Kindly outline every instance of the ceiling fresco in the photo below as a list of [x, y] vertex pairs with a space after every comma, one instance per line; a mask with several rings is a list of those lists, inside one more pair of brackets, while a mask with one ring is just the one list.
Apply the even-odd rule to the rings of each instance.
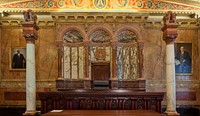
[[17, 12], [22, 10], [31, 9], [38, 11], [46, 11], [67, 12], [149, 12], [156, 11], [156, 12], [172, 10], [182, 12], [189, 12], [196, 11], [200, 10], [200, 6], [198, 0], [188, 1], [190, 2], [184, 2], [181, 0], [152, 0], [1, 0], [0, 5], [0, 11], [10, 11]]

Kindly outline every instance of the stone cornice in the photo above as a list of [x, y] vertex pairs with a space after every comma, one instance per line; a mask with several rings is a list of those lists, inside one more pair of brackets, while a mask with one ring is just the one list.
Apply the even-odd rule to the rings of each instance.
[[[38, 20], [37, 25], [42, 28], [49, 27], [54, 27], [57, 25], [55, 24], [70, 23], [113, 23], [111, 24], [120, 23], [140, 23], [145, 25], [145, 27], [153, 28], [157, 27], [159, 28], [163, 26], [162, 17], [162, 16], [151, 17], [151, 14], [127, 13], [99, 13], [95, 14], [89, 13], [56, 13], [52, 13], [48, 15], [36, 15], [38, 16]], [[3, 17], [0, 19], [0, 23], [2, 27], [21, 27], [21, 24], [23, 21], [22, 13], [21, 15], [13, 16]], [[186, 14], [185, 19], [180, 17], [183, 17], [181, 16], [177, 16], [177, 21], [181, 28], [193, 28], [197, 27], [197, 19], [188, 17]]]

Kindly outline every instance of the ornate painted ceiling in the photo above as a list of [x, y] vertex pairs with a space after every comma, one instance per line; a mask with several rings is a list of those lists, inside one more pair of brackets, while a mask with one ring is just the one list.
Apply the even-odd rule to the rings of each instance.
[[200, 15], [200, 0], [0, 0], [0, 25], [9, 26], [17, 26], [21, 25], [21, 21], [23, 21], [23, 13], [21, 12], [31, 9], [36, 13], [38, 17], [38, 21], [37, 23], [41, 26], [55, 26], [56, 22], [75, 22], [73, 21], [82, 22], [112, 22], [117, 20], [119, 22], [144, 22], [147, 24], [162, 25], [162, 19], [165, 13], [170, 10], [176, 13], [179, 24], [185, 24], [185, 26], [191, 25], [195, 25], [200, 23], [199, 17]]
[[198, 13], [200, 10], [200, 5], [199, 0], [1, 0], [0, 3], [0, 11], [3, 12], [20, 12], [28, 9], [32, 9], [38, 12], [50, 11], [51, 12], [147, 12], [151, 12], [155, 13], [164, 12], [171, 10], [178, 12], [185, 13], [189, 13], [193, 12]]

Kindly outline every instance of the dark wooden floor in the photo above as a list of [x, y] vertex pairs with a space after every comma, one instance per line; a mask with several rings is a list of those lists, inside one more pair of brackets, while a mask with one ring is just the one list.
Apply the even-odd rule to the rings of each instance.
[[51, 112], [41, 115], [44, 116], [166, 116], [163, 114], [161, 114], [157, 112], [149, 110], [63, 110], [65, 111], [57, 112]]

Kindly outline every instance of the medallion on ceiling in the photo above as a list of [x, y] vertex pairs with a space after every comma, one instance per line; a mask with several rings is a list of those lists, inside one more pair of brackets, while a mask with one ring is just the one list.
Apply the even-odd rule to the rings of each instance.
[[105, 8], [107, 5], [108, 1], [106, 0], [93, 0], [93, 3], [96, 8], [101, 9]]

